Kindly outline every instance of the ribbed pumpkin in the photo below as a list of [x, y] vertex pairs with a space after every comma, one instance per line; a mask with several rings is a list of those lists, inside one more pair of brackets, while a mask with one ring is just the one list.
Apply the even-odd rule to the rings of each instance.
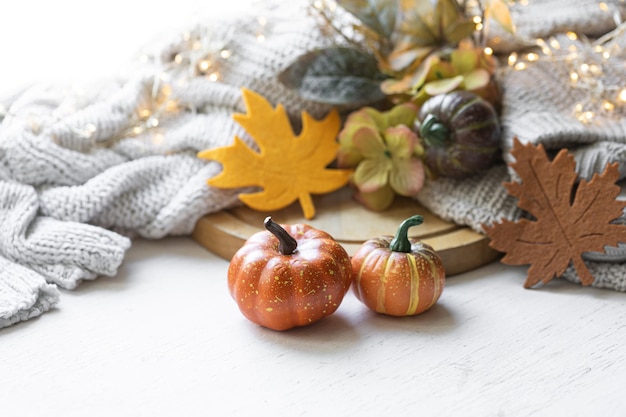
[[257, 324], [275, 330], [286, 330], [294, 327], [309, 325], [335, 312], [342, 301], [352, 282], [352, 274], [349, 256], [343, 247], [327, 233], [305, 224], [287, 225], [278, 225], [269, 216], [264, 223], [266, 230], [255, 234], [249, 238], [233, 257], [228, 268], [228, 287], [231, 295], [246, 318]]
[[354, 277], [353, 288], [357, 298], [369, 308], [377, 312], [393, 316], [407, 316], [419, 314], [431, 308], [440, 297], [445, 285], [445, 271], [441, 259], [432, 247], [416, 239], [407, 237], [408, 229], [423, 222], [422, 216], [416, 215], [404, 221], [399, 227], [395, 236], [382, 236], [368, 240], [355, 253], [351, 261]]
[[446, 94], [436, 95], [427, 100], [420, 109], [415, 124], [415, 131], [422, 140], [425, 149], [424, 161], [431, 174], [444, 177], [461, 178], [487, 169], [496, 163], [500, 158], [500, 147], [501, 131], [497, 113], [491, 104], [476, 94], [468, 91], [455, 91]]

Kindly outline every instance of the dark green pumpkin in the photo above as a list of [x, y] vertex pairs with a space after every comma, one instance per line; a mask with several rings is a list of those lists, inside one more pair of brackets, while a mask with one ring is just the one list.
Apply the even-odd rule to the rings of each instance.
[[422, 105], [415, 123], [415, 129], [425, 148], [424, 161], [431, 174], [436, 177], [443, 177], [462, 178], [487, 169], [496, 163], [500, 158], [500, 145], [501, 131], [497, 113], [490, 103], [474, 93], [466, 91], [455, 91], [450, 93], [433, 96]]

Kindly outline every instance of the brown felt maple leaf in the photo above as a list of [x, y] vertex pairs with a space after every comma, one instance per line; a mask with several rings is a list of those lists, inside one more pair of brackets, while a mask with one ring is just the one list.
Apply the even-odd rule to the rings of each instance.
[[554, 160], [550, 161], [542, 145], [521, 144], [516, 138], [512, 152], [516, 162], [510, 164], [522, 181], [504, 184], [510, 194], [518, 198], [518, 207], [530, 213], [536, 220], [522, 219], [516, 222], [506, 220], [485, 229], [491, 239], [490, 246], [497, 250], [506, 253], [501, 262], [512, 265], [530, 265], [524, 287], [529, 288], [540, 282], [546, 284], [556, 276], [562, 275], [568, 266], [572, 263], [583, 285], [590, 285], [595, 280], [582, 259], [582, 253], [592, 251], [603, 252], [606, 246], [615, 246], [620, 242], [626, 242], [626, 226], [610, 223], [623, 214], [626, 202], [615, 200], [621, 189], [615, 183], [619, 177], [618, 164], [608, 164], [600, 175], [595, 174], [589, 183], [582, 179], [575, 190], [577, 179], [574, 157], [564, 149], [559, 152]]
[[302, 112], [302, 130], [299, 135], [295, 136], [283, 105], [278, 105], [275, 109], [263, 96], [243, 88], [243, 96], [248, 113], [233, 115], [234, 119], [254, 138], [261, 152], [256, 152], [237, 137], [232, 145], [203, 151], [197, 154], [200, 158], [216, 160], [222, 163], [224, 169], [218, 175], [208, 180], [209, 185], [224, 188], [235, 188], [247, 186], [258, 186], [264, 189], [258, 192], [240, 194], [239, 198], [247, 205], [255, 210], [266, 211], [276, 210], [287, 206], [298, 199], [306, 219], [311, 219], [316, 213], [310, 193], [318, 194], [327, 193], [338, 189], [348, 183], [351, 170], [329, 169], [325, 168], [336, 156], [339, 146], [336, 139], [341, 123], [338, 113], [334, 110], [321, 120], [315, 120], [307, 112]]

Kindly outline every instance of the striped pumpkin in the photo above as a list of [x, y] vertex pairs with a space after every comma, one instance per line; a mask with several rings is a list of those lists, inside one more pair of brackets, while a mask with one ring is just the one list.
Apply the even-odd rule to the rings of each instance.
[[393, 316], [407, 316], [419, 314], [431, 308], [440, 297], [445, 285], [445, 271], [441, 259], [432, 247], [415, 239], [407, 237], [409, 227], [423, 223], [423, 217], [416, 215], [406, 220], [401, 224], [395, 237], [383, 236], [368, 240], [355, 253], [351, 261], [354, 279], [353, 289], [358, 299], [371, 309], [377, 312]]
[[424, 161], [431, 175], [438, 177], [463, 178], [489, 168], [500, 160], [500, 150], [501, 130], [497, 113], [490, 103], [476, 94], [468, 91], [454, 91], [449, 93], [434, 96], [427, 100], [420, 109], [415, 124], [415, 129], [423, 144], [425, 150]]

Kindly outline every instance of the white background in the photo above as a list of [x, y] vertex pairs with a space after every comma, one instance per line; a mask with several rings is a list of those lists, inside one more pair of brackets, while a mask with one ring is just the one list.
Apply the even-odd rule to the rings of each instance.
[[[417, 317], [397, 319], [372, 314], [349, 293], [336, 314], [310, 327], [282, 333], [265, 330], [245, 320], [226, 291], [226, 263], [187, 238], [171, 238], [153, 242], [135, 241], [117, 276], [83, 284], [73, 292], [64, 291], [58, 308], [36, 319], [0, 331], [0, 416], [227, 416], [231, 415], [332, 416], [569, 416], [621, 416], [626, 412], [626, 304], [624, 294], [581, 287], [559, 280], [542, 289], [524, 290], [525, 268], [514, 268], [495, 263], [463, 275], [450, 278], [441, 300], [431, 311]], [[179, 28], [209, 13], [219, 13], [225, 2], [205, 1], [35, 1], [23, 0], [4, 5], [0, 18], [0, 91], [35, 80], [86, 79], [115, 73], [144, 44], [163, 31]], [[228, 0], [228, 7], [237, 7], [237, 2]]]
[[61, 80], [89, 81], [102, 76], [116, 75], [132, 61], [143, 47], [164, 34], [181, 31], [199, 21], [206, 16], [213, 16], [245, 9], [255, 0], [176, 0], [172, 1], [126, 0], [91, 1], [63, 0], [50, 1], [40, 0], [21, 0], [5, 4], [0, 15], [0, 43], [2, 56], [0, 60], [0, 92], [21, 84], [36, 81]]

